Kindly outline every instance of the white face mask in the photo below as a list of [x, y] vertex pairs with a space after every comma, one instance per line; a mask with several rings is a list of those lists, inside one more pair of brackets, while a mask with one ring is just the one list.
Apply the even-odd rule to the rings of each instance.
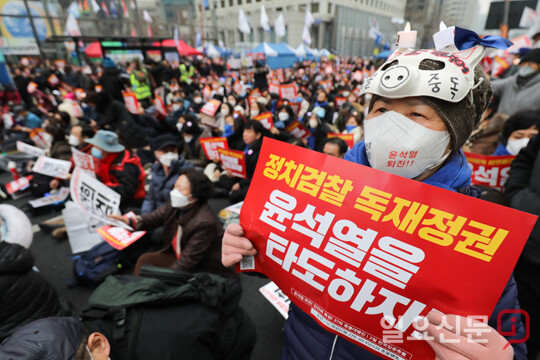
[[80, 141], [79, 140], [75, 135], [71, 134], [70, 134], [68, 138], [68, 143], [72, 146], [76, 147], [80, 145]]
[[202, 98], [198, 97], [196, 97], [195, 99], [194, 97], [194, 101], [196, 104], [200, 104], [202, 102]]
[[279, 120], [284, 121], [288, 120], [289, 118], [289, 114], [286, 112], [281, 112], [277, 114], [279, 115], [278, 116]]
[[310, 118], [309, 121], [309, 126], [312, 128], [316, 128], [318, 124], [318, 121], [316, 119], [312, 118]]
[[233, 106], [233, 108], [236, 104], [236, 101], [232, 99], [230, 101], [229, 99], [229, 104]]
[[506, 148], [509, 153], [513, 155], [517, 155], [520, 151], [522, 149], [526, 147], [530, 139], [531, 138], [523, 138], [519, 139], [509, 140], [508, 141]]
[[178, 131], [181, 132], [183, 127], [183, 123], [177, 122], [176, 125]]
[[521, 66], [518, 71], [518, 76], [523, 77], [528, 77], [536, 73], [536, 70], [529, 66], [525, 65], [523, 66]]
[[189, 143], [190, 142], [192, 141], [193, 137], [192, 135], [186, 135], [188, 134], [184, 135], [184, 138], [185, 142]]
[[450, 153], [443, 155], [450, 141], [450, 135], [448, 131], [437, 131], [431, 130], [411, 120], [402, 114], [393, 111], [389, 111], [374, 118], [364, 121], [365, 143], [368, 160], [372, 168], [384, 171], [393, 174], [412, 179], [442, 163]]
[[173, 189], [170, 193], [171, 205], [174, 208], [183, 208], [190, 204], [189, 199], [191, 195], [187, 196], [183, 194], [179, 191], [177, 189]]
[[173, 162], [178, 160], [178, 155], [177, 153], [169, 152], [168, 153], [162, 154], [159, 159], [160, 163], [164, 165], [165, 166], [170, 167], [172, 163]]
[[172, 107], [173, 111], [175, 111], [181, 108], [182, 107], [178, 104], [173, 104]]
[[227, 107], [223, 107], [221, 110], [222, 117], [223, 116], [227, 116], [229, 113], [229, 108]]
[[253, 118], [257, 116], [258, 114], [259, 116], [259, 111], [257, 110], [251, 110], [250, 113], [251, 118]]

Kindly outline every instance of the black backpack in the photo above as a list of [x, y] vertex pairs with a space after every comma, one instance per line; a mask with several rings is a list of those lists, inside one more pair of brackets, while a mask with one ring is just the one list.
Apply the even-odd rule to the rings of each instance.
[[108, 277], [95, 291], [90, 298], [88, 307], [82, 312], [81, 319], [91, 329], [105, 329], [111, 346], [111, 358], [116, 360], [149, 359], [171, 360], [181, 358], [185, 360], [238, 360], [249, 359], [256, 340], [255, 328], [249, 317], [240, 309], [241, 286], [239, 280], [206, 273], [190, 273], [143, 265], [140, 276], [121, 275]]
[[143, 251], [138, 247], [128, 247], [123, 250], [117, 250], [104, 241], [87, 251], [71, 258], [74, 262], [73, 267], [74, 279], [68, 281], [68, 286], [73, 287], [79, 285], [84, 285], [94, 287], [102, 283], [107, 276], [119, 273], [124, 269], [132, 267]]

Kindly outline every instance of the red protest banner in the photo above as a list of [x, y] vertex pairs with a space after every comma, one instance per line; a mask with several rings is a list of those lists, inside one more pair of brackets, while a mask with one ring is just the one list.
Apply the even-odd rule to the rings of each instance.
[[228, 170], [235, 176], [244, 179], [248, 178], [247, 177], [245, 161], [245, 155], [243, 151], [240, 151], [228, 149], [218, 148], [219, 157], [222, 165], [224, 169]]
[[220, 101], [216, 99], [212, 99], [209, 101], [201, 108], [200, 113], [207, 115], [211, 117], [214, 117], [217, 111], [221, 104], [221, 101]]
[[33, 176], [34, 175], [27, 175], [29, 176], [19, 178], [19, 179], [11, 181], [5, 185], [6, 191], [9, 195], [11, 195], [19, 191], [21, 191], [27, 189], [30, 185], [30, 181], [32, 180]]
[[274, 126], [273, 121], [273, 117], [271, 112], [266, 112], [264, 113], [259, 115], [254, 118], [254, 120], [260, 121], [264, 127], [268, 130], [269, 130]]
[[353, 80], [356, 80], [358, 82], [362, 82], [362, 81], [364, 77], [362, 72], [358, 70], [354, 72], [352, 76]]
[[167, 115], [167, 111], [164, 103], [163, 98], [156, 94], [156, 96], [154, 100], [154, 104], [157, 112], [165, 116]]
[[450, 314], [478, 316], [489, 316], [497, 303], [536, 220], [535, 216], [336, 158], [274, 140], [265, 137], [256, 170], [240, 215], [240, 221], [246, 237], [252, 241], [258, 253], [255, 257], [245, 257], [238, 269], [264, 273], [299, 307], [329, 331], [335, 333], [385, 359], [435, 359], [434, 350], [422, 338], [424, 329], [413, 322], [433, 309]]
[[134, 114], [138, 114], [139, 103], [138, 102], [135, 92], [123, 92], [123, 97], [125, 105], [125, 106], [130, 113]]
[[250, 97], [256, 98], [255, 99], [255, 100], [262, 96], [262, 95], [261, 91], [257, 88], [256, 88], [251, 92]]
[[283, 74], [283, 69], [277, 69], [276, 72], [276, 76], [279, 82], [282, 83], [285, 81], [284, 72]]
[[324, 90], [328, 92], [329, 91], [330, 91], [332, 87], [332, 84], [331, 80], [327, 80], [325, 81], [321, 81], [320, 84], [324, 89]]
[[228, 143], [226, 137], [208, 137], [206, 138], [200, 138], [199, 140], [207, 158], [207, 159], [212, 160], [218, 160], [220, 159], [218, 151], [219, 148], [228, 149]]
[[243, 90], [243, 85], [240, 81], [236, 81], [233, 86], [235, 93], [239, 95], [242, 94]]
[[284, 84], [286, 85], [281, 85], [279, 90], [279, 94], [282, 99], [289, 99], [287, 100], [295, 99], [297, 96], [297, 88], [295, 84]]
[[354, 146], [354, 134], [334, 133], [328, 133], [327, 137], [330, 138], [337, 137], [343, 139], [347, 144], [349, 150], [353, 148]]
[[479, 185], [484, 185], [502, 191], [509, 174], [511, 163], [515, 158], [515, 155], [501, 156], [495, 156], [476, 154], [477, 153], [464, 152], [465, 155], [473, 173], [471, 178], [472, 184]]
[[300, 139], [306, 139], [312, 136], [311, 132], [304, 126], [298, 121], [296, 121], [286, 126], [285, 131], [291, 134], [297, 138]]
[[56, 75], [55, 74], [51, 74], [47, 79], [50, 85], [54, 87], [55, 86], [60, 82], [60, 81]]
[[119, 227], [114, 227], [107, 225], [97, 228], [97, 231], [107, 243], [108, 243], [114, 248], [118, 250], [122, 250], [129, 246], [144, 235], [147, 231], [138, 231], [133, 233], [126, 229]]
[[[126, 248], [132, 244], [144, 235], [146, 234], [146, 231], [142, 231], [132, 232], [124, 228], [106, 225], [97, 229], [97, 232], [101, 235], [104, 240], [117, 250], [122, 250]], [[130, 212], [122, 216], [125, 218], [134, 218], [135, 216], [134, 212]]]
[[83, 101], [86, 96], [86, 94], [84, 90], [85, 89], [80, 88], [76, 88], [74, 92], [75, 92], [75, 97], [76, 95], [77, 100], [81, 101], [82, 99]]
[[271, 84], [270, 82], [268, 89], [269, 93], [271, 93], [278, 94], [279, 96], [280, 90], [280, 85], [272, 82]]
[[38, 86], [37, 85], [35, 82], [29, 82], [27, 86], [27, 92], [31, 94], [36, 90]]
[[298, 115], [301, 109], [301, 102], [296, 101], [292, 100], [286, 100], [280, 99], [279, 101], [278, 99], [277, 109], [279, 109], [284, 105], [289, 105], [292, 109], [295, 114]]
[[208, 101], [210, 99], [211, 93], [211, 88], [207, 85], [206, 85], [201, 92], [205, 101]]
[[335, 103], [336, 107], [341, 107], [342, 104], [346, 102], [347, 102], [347, 98], [343, 97], [336, 97], [335, 99]]

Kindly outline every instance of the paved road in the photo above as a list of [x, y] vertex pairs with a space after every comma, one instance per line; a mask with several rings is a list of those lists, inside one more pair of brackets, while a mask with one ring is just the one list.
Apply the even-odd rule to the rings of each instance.
[[[33, 243], [30, 249], [35, 259], [35, 264], [44, 276], [54, 287], [60, 296], [72, 303], [77, 310], [83, 309], [86, 305], [92, 290], [84, 287], [69, 288], [66, 283], [72, 276], [72, 264], [70, 260], [72, 254], [67, 240], [56, 240], [51, 236], [40, 231], [37, 225], [43, 221], [61, 215], [58, 211], [51, 210], [40, 214], [27, 213], [31, 220], [35, 231]], [[241, 305], [251, 317], [256, 326], [258, 340], [252, 358], [259, 360], [269, 360], [280, 359], [282, 344], [282, 328], [285, 320], [272, 305], [259, 293], [258, 289], [270, 280], [242, 274], [241, 279], [244, 290], [241, 301]], [[212, 199], [209, 205], [216, 211], [228, 205], [227, 201], [223, 199]], [[3, 203], [9, 203], [20, 208], [33, 198], [31, 196], [16, 200], [4, 200]], [[11, 180], [10, 173], [0, 173], [0, 183], [4, 184]]]

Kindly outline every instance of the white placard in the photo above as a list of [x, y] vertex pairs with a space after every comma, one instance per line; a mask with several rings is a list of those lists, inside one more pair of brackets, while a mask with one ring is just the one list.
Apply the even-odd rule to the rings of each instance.
[[67, 179], [69, 175], [70, 167], [71, 169], [71, 163], [72, 162], [58, 159], [56, 159], [44, 156], [40, 156], [34, 165], [32, 169], [33, 172], [54, 177], [56, 178]]
[[100, 221], [87, 213], [74, 203], [69, 200], [62, 212], [64, 219], [71, 249], [73, 254], [79, 253], [89, 250], [96, 245], [103, 242], [103, 238], [98, 234], [97, 229], [104, 225], [104, 222]]
[[70, 190], [72, 199], [80, 208], [91, 216], [105, 223], [126, 228], [132, 231], [131, 227], [120, 221], [109, 218], [108, 215], [119, 214], [119, 207], [121, 196], [98, 180], [92, 177], [82, 170], [76, 167], [73, 172], [70, 184]]
[[24, 153], [37, 157], [44, 156], [46, 155], [45, 150], [39, 148], [25, 143], [21, 141], [17, 141], [16, 146], [17, 144], [17, 150]]
[[70, 189], [66, 187], [62, 187], [57, 194], [29, 201], [28, 203], [34, 208], [37, 208], [46, 206], [54, 204], [66, 200], [70, 193]]
[[73, 159], [75, 166], [81, 169], [89, 174], [95, 178], [95, 167], [93, 157], [92, 155], [85, 153], [79, 150], [72, 146], [72, 151]]
[[262, 294], [280, 313], [286, 320], [288, 316], [290, 300], [278, 287], [274, 282], [270, 282], [259, 289]]

